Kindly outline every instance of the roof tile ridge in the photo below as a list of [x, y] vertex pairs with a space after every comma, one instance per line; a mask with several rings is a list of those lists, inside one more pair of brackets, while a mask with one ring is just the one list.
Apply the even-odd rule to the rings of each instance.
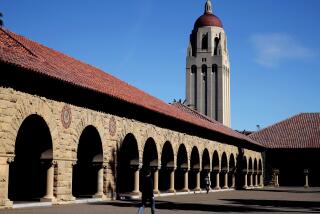
[[23, 48], [30, 54], [35, 57], [39, 57], [36, 54], [20, 41], [16, 38], [14, 37], [19, 35], [17, 34], [16, 34], [8, 30], [3, 28], [4, 27], [0, 27], [1, 32], [2, 31], [9, 37], [17, 43]]
[[249, 138], [254, 137], [260, 134], [266, 132], [264, 131], [269, 131], [273, 128], [287, 122], [304, 114], [305, 113], [299, 113], [297, 114], [292, 116], [286, 119], [282, 120], [267, 127], [260, 130], [249, 135], [247, 136], [251, 137]]
[[182, 106], [186, 108], [197, 115], [199, 115], [201, 118], [206, 120], [214, 124], [216, 123], [220, 123], [221, 124], [220, 122], [208, 117], [208, 116], [205, 115], [197, 111], [182, 103], [179, 103], [177, 102], [172, 104], [177, 104]]
[[[218, 121], [215, 120], [208, 117], [193, 109], [182, 103], [179, 103], [177, 102], [172, 104], [173, 106], [175, 105], [179, 105], [184, 107], [185, 108], [186, 108], [192, 112], [202, 117], [200, 118], [203, 119], [207, 121], [211, 122], [212, 125], [216, 125], [221, 126], [226, 129], [227, 129], [232, 132], [238, 135], [241, 135], [244, 140], [252, 141], [252, 140], [259, 145], [263, 145], [262, 146], [264, 145], [258, 142], [253, 139], [252, 139], [245, 135], [238, 132], [237, 132], [231, 128], [227, 126], [226, 126]], [[194, 116], [193, 114], [192, 116]]]

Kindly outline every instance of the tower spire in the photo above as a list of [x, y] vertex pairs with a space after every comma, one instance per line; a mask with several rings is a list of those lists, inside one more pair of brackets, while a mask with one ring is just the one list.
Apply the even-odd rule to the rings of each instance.
[[211, 0], [207, 0], [205, 4], [205, 14], [212, 14], [213, 13], [212, 10], [212, 5]]

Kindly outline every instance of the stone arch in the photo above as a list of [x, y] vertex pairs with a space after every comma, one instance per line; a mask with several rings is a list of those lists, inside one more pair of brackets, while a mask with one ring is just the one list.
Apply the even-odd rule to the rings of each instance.
[[221, 165], [220, 182], [222, 187], [226, 188], [228, 184], [226, 183], [225, 176], [227, 176], [227, 175], [229, 171], [228, 164], [228, 160], [226, 152], [223, 152], [221, 158]]
[[258, 163], [256, 158], [254, 158], [253, 167], [253, 173], [255, 173], [256, 174], [258, 170]]
[[31, 99], [18, 99], [16, 104], [14, 107], [14, 113], [6, 113], [11, 116], [10, 122], [8, 126], [4, 126], [3, 129], [8, 127], [8, 130], [4, 130], [7, 132], [7, 136], [3, 136], [8, 140], [6, 151], [7, 154], [13, 154], [15, 149], [16, 137], [20, 128], [22, 124], [29, 116], [33, 115], [37, 115], [41, 117], [46, 123], [50, 132], [52, 138], [52, 142], [53, 156], [55, 159], [58, 155], [57, 148], [57, 143], [59, 142], [58, 127], [57, 121], [54, 115], [52, 110], [49, 105], [45, 100], [33, 98]]
[[53, 145], [52, 136], [48, 125], [44, 118], [36, 114], [31, 114], [24, 119], [17, 132], [15, 144], [15, 155], [14, 162], [10, 164], [9, 174], [9, 199], [16, 201], [22, 200], [26, 201], [35, 199], [39, 199], [45, 196], [47, 187], [47, 170], [52, 166], [53, 154]]
[[248, 186], [253, 186], [253, 176], [252, 178], [253, 174], [252, 176], [253, 172], [253, 162], [251, 157], [249, 157], [248, 166], [248, 175], [247, 177], [248, 181], [247, 179]]
[[70, 127], [71, 130], [72, 128], [73, 140], [72, 150], [74, 151], [73, 155], [73, 159], [76, 159], [76, 157], [78, 153], [77, 149], [79, 148], [78, 144], [81, 136], [86, 128], [91, 126], [95, 128], [99, 134], [101, 140], [104, 157], [104, 162], [107, 162], [105, 155], [107, 153], [106, 148], [106, 146], [104, 146], [106, 132], [102, 121], [102, 117], [95, 116], [94, 113], [90, 112], [85, 112], [84, 114], [80, 114], [83, 116], [76, 122], [78, 123], [72, 123]]
[[131, 133], [128, 133], [121, 142], [117, 157], [118, 167], [118, 171], [117, 184], [116, 189], [117, 187], [117, 192], [122, 194], [126, 193], [130, 193], [134, 191], [135, 173], [141, 167], [139, 150], [138, 147], [138, 143], [135, 136]]
[[159, 174], [159, 190], [162, 191], [168, 191], [170, 187], [170, 175], [172, 171], [173, 171], [175, 167], [174, 158], [174, 151], [172, 145], [170, 141], [166, 141], [163, 146], [161, 154], [161, 168]]
[[197, 147], [195, 146], [193, 146], [190, 159], [190, 170], [188, 174], [189, 178], [189, 187], [190, 189], [194, 189], [196, 188], [197, 176], [198, 171], [199, 173], [200, 167], [200, 160], [199, 151]]
[[177, 168], [175, 172], [175, 188], [178, 190], [184, 189], [185, 185], [184, 186], [185, 177], [184, 177], [186, 172], [189, 168], [189, 162], [187, 150], [185, 145], [183, 143], [179, 145], [177, 156]]
[[153, 138], [151, 138], [151, 137], [147, 139], [145, 145], [144, 143], [143, 156], [143, 167], [148, 168], [158, 168], [159, 164], [158, 155], [158, 150], [156, 144], [156, 143]]
[[262, 160], [260, 159], [259, 158], [258, 167], [258, 171], [261, 175], [262, 174], [263, 168], [262, 164]]
[[231, 153], [229, 157], [229, 167], [228, 182], [228, 186], [230, 187], [234, 187], [235, 183], [236, 182], [232, 179], [235, 179], [235, 175], [236, 165], [236, 161], [235, 157], [233, 153]]
[[200, 175], [200, 186], [201, 188], [205, 188], [206, 186], [205, 182], [205, 178], [209, 175], [210, 175], [211, 170], [210, 161], [210, 157], [208, 149], [204, 149], [203, 153], [202, 154], [202, 159], [201, 164], [202, 162], [202, 167]]
[[213, 188], [218, 188], [219, 186], [218, 187], [219, 181], [219, 174], [221, 169], [220, 165], [220, 161], [219, 154], [217, 150], [215, 150], [212, 157], [212, 167], [211, 180], [211, 184]]
[[77, 151], [77, 162], [73, 168], [73, 179], [72, 192], [75, 197], [86, 197], [95, 195], [97, 192], [98, 182], [98, 174], [99, 170], [103, 167], [104, 158], [103, 147], [102, 143], [101, 136], [96, 127], [90, 125], [84, 128], [80, 136]]

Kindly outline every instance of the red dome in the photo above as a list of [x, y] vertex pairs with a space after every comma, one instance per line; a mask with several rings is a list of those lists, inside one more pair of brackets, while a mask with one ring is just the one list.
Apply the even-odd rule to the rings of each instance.
[[205, 14], [199, 17], [195, 23], [194, 28], [196, 29], [202, 27], [208, 26], [223, 27], [221, 20], [216, 16], [210, 13], [205, 13]]

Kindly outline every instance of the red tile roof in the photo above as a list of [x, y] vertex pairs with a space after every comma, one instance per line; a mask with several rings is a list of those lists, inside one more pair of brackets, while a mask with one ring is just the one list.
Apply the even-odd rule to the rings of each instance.
[[178, 102], [171, 104], [176, 107], [181, 111], [186, 113], [192, 116], [193, 117], [200, 119], [198, 120], [206, 121], [212, 124], [212, 126], [216, 126], [220, 127], [221, 130], [224, 130], [225, 133], [232, 133], [233, 136], [245, 140], [254, 144], [258, 144], [259, 145], [258, 143], [247, 136], [240, 133], [236, 131], [211, 118], [198, 112], [199, 111], [194, 110], [183, 104]]
[[69, 84], [75, 85], [95, 91], [112, 97], [144, 108], [178, 120], [232, 137], [246, 141], [254, 144], [261, 145], [241, 134], [220, 124], [207, 120], [185, 112], [178, 108], [168, 104], [116, 78], [111, 75], [96, 68], [42, 45], [7, 30], [0, 28], [0, 62], [11, 64], [22, 68], [27, 72], [33, 72], [63, 81]]
[[271, 126], [249, 135], [249, 137], [258, 142], [259, 142], [268, 148], [320, 148], [320, 113], [302, 113], [297, 115], [275, 124]]

